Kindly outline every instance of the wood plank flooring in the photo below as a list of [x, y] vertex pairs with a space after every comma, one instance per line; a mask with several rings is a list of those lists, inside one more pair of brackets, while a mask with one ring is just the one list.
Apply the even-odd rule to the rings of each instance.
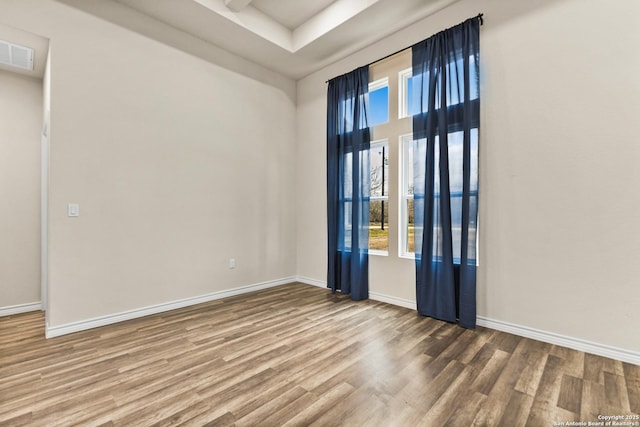
[[353, 302], [347, 297], [304, 284], [290, 284], [48, 340], [44, 339], [44, 318], [39, 312], [0, 318], [0, 426], [166, 426], [170, 425], [303, 426], [551, 426], [574, 421], [596, 422], [598, 415], [636, 415], [640, 413], [640, 367], [484, 328], [473, 331], [418, 315], [414, 311], [374, 301]]

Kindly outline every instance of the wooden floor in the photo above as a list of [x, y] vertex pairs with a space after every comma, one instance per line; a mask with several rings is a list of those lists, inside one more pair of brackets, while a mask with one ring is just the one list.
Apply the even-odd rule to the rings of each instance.
[[42, 313], [30, 313], [0, 318], [0, 426], [116, 425], [127, 426], [164, 425], [226, 425], [249, 426], [309, 425], [384, 426], [551, 426], [572, 421], [598, 421], [598, 415], [632, 415], [640, 413], [640, 367], [484, 328], [473, 331], [417, 315], [414, 311], [374, 301], [354, 302], [319, 288], [298, 284], [291, 284], [61, 337], [45, 340]]

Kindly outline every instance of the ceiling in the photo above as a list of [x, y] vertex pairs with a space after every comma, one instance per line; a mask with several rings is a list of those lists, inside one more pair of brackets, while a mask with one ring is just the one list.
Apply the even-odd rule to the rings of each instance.
[[270, 18], [292, 31], [335, 2], [335, 0], [317, 0], [313, 1], [295, 0], [254, 0], [249, 4]]
[[[70, 5], [135, 30], [135, 14], [140, 13], [267, 68], [287, 77], [297, 80], [323, 67], [341, 59], [459, 0], [152, 0], [58, 0]], [[121, 8], [119, 13], [106, 16], [105, 11], [108, 5]], [[144, 33], [146, 23], [140, 22], [139, 31]]]
[[[148, 23], [141, 19], [141, 14], [202, 40], [292, 79], [296, 80], [343, 58], [405, 27], [450, 5], [459, 0], [57, 0], [128, 28], [148, 35]], [[47, 39], [6, 25], [0, 25], [0, 39], [35, 49], [34, 71], [27, 71], [0, 65], [0, 70], [12, 71], [42, 79], [49, 43]], [[117, 13], [108, 13], [108, 8], [117, 9]], [[165, 36], [161, 41], [170, 43]]]

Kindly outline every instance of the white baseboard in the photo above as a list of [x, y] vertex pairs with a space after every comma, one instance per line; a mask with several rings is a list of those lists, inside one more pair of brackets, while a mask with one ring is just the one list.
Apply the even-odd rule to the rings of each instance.
[[382, 294], [373, 292], [369, 292], [370, 299], [378, 301], [387, 303], [398, 306], [414, 310], [418, 309], [417, 308], [416, 302]]
[[6, 316], [28, 312], [41, 310], [42, 308], [41, 302], [31, 302], [33, 303], [22, 304], [4, 307], [0, 307], [0, 317]]
[[640, 366], [640, 352], [619, 348], [572, 337], [562, 335], [525, 326], [478, 316], [477, 319], [477, 325], [540, 341], [569, 348], [626, 362]]
[[[388, 303], [394, 305], [416, 310], [416, 302], [383, 294], [374, 292], [369, 292], [369, 298], [373, 300]], [[297, 279], [298, 282], [315, 286], [323, 288], [327, 288], [327, 282], [302, 276], [298, 276]]]
[[[128, 320], [228, 297], [295, 282], [326, 288], [326, 282], [302, 276], [298, 276], [269, 281], [212, 293], [196, 297], [184, 299], [86, 320], [57, 326], [46, 326], [46, 337], [50, 338]], [[640, 365], [640, 352], [618, 348], [577, 338], [562, 335], [525, 326], [478, 316], [477, 325], [516, 335], [570, 348], [634, 364]], [[414, 310], [416, 309], [416, 302], [374, 292], [370, 292], [370, 299]], [[41, 310], [41, 303], [33, 303], [0, 308], [0, 316], [4, 316], [31, 311]]]
[[327, 285], [326, 281], [323, 281], [306, 277], [300, 276], [299, 275], [296, 279], [297, 283], [298, 282], [323, 288], [327, 289]]
[[[478, 316], [477, 319], [477, 325], [500, 331], [557, 345], [634, 364], [640, 365], [640, 352], [633, 351], [614, 347], [577, 338], [562, 335], [525, 326]], [[416, 302], [373, 292], [369, 292], [370, 299], [387, 303], [411, 309], [416, 310]], [[305, 277], [297, 277], [299, 282], [321, 287], [326, 288], [326, 282]]]
[[264, 289], [291, 283], [296, 281], [296, 277], [290, 277], [281, 279], [264, 282], [216, 292], [196, 297], [188, 298], [170, 302], [127, 311], [66, 324], [54, 326], [45, 325], [45, 331], [46, 338], [51, 338], [98, 327], [104, 326], [124, 321], [198, 304]]

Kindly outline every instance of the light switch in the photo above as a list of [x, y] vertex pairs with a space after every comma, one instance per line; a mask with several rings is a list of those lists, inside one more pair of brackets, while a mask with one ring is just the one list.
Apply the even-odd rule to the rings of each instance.
[[78, 217], [80, 213], [80, 211], [79, 204], [73, 203], [69, 203], [68, 206], [68, 217]]

